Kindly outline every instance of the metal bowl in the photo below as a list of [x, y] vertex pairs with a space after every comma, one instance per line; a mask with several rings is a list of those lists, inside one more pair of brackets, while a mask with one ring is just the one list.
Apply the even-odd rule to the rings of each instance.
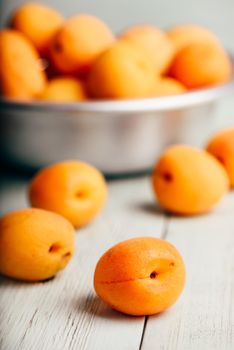
[[213, 115], [216, 100], [234, 90], [234, 73], [232, 79], [227, 83], [216, 87], [198, 90], [175, 96], [134, 100], [107, 101], [72, 103], [16, 102], [2, 99], [0, 105], [1, 119], [0, 144], [1, 154], [5, 159], [18, 165], [30, 167], [36, 169], [61, 160], [70, 159], [79, 159], [90, 163], [97, 167], [106, 174], [115, 174], [144, 171], [152, 167], [156, 159], [165, 147], [174, 143], [184, 143], [198, 146], [203, 144], [212, 129]]

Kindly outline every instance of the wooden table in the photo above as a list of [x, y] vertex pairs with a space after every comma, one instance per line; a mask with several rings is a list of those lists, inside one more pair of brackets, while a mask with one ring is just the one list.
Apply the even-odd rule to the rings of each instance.
[[[77, 232], [76, 253], [69, 266], [52, 280], [44, 283], [31, 284], [16, 282], [1, 277], [0, 284], [0, 350], [6, 350], [133, 350], [139, 349], [146, 350], [162, 349], [179, 350], [234, 350], [234, 193], [230, 192], [219, 205], [211, 213], [197, 217], [181, 218], [166, 215], [155, 205], [148, 176], [139, 178], [120, 180], [109, 182], [109, 201], [101, 215], [88, 227]], [[169, 310], [159, 315], [150, 317], [128, 317], [112, 310], [101, 302], [96, 296], [93, 287], [93, 275], [96, 262], [106, 249], [118, 242], [128, 238], [138, 236], [151, 236], [166, 239], [175, 244], [183, 256], [187, 269], [187, 281], [185, 290], [177, 303]], [[27, 181], [21, 178], [16, 180], [8, 178], [0, 194], [1, 202], [1, 213], [27, 206], [26, 195]]]

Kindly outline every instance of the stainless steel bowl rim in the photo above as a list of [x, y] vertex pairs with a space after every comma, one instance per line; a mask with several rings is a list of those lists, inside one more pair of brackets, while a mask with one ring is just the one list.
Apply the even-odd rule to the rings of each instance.
[[120, 100], [108, 100], [84, 102], [64, 103], [59, 103], [39, 101], [27, 102], [18, 101], [10, 99], [2, 98], [0, 100], [0, 109], [8, 109], [15, 110], [13, 109], [22, 110], [37, 110], [41, 112], [47, 112], [51, 111], [70, 112], [68, 111], [77, 112], [108, 113], [116, 113], [117, 116], [122, 113], [151, 112], [149, 111], [167, 111], [184, 108], [213, 101], [221, 97], [232, 93], [234, 89], [234, 74], [231, 79], [227, 83], [212, 87], [200, 89], [177, 95], [142, 99]]

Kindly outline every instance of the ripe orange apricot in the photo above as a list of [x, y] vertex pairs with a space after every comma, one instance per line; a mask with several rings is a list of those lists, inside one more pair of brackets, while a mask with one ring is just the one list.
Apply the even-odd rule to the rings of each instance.
[[39, 95], [44, 90], [46, 83], [46, 78], [41, 65], [38, 54], [31, 43], [20, 33], [14, 30], [0, 30], [0, 83], [2, 92], [4, 96], [20, 99], [30, 99]]
[[82, 82], [75, 78], [69, 77], [58, 77], [51, 79], [48, 83], [45, 89], [40, 97], [44, 100], [62, 102], [83, 101], [87, 99], [85, 92], [84, 85]]
[[37, 50], [41, 53], [45, 53], [48, 49], [51, 40], [56, 32], [60, 27], [64, 21], [62, 15], [55, 10], [47, 6], [34, 2], [30, 2], [19, 6], [13, 16], [12, 21], [12, 27], [21, 32], [33, 43]]
[[99, 56], [91, 68], [87, 83], [91, 96], [98, 98], [104, 98], [108, 99], [144, 97], [150, 95], [155, 82], [154, 75], [155, 75], [154, 68], [148, 57], [127, 43], [119, 41], [104, 52]]
[[54, 213], [39, 209], [22, 209], [10, 213], [1, 218], [0, 223], [0, 273], [13, 278], [28, 281], [38, 281], [47, 279], [52, 277], [67, 265], [74, 252], [74, 248], [75, 232], [73, 226], [64, 218]]
[[142, 237], [126, 240], [112, 247], [101, 257], [96, 266], [94, 277], [94, 285], [96, 292], [102, 300], [114, 309], [124, 313], [136, 316], [151, 315], [161, 312], [170, 307], [179, 297], [183, 289], [185, 281], [185, 267], [182, 258], [176, 248], [168, 242], [160, 239], [149, 237]]
[[29, 198], [32, 206], [50, 210], [62, 215], [70, 221], [75, 227], [79, 227], [85, 225], [93, 219], [101, 210], [107, 198], [107, 188], [105, 180], [102, 174], [95, 168], [85, 163], [78, 161], [67, 161], [55, 164], [43, 169], [36, 174], [31, 183], [29, 189]]
[[170, 75], [181, 82], [188, 88], [197, 88], [220, 84], [228, 80], [231, 76], [232, 68], [229, 57], [221, 46], [211, 43], [193, 43], [182, 49], [175, 57], [170, 68]]
[[230, 181], [231, 187], [234, 187], [234, 127], [231, 127], [220, 131], [215, 135], [212, 137], [207, 146], [207, 151], [217, 158], [225, 168], [228, 174]]
[[164, 73], [168, 68], [171, 62], [174, 52], [174, 48], [171, 42], [166, 33], [165, 33], [160, 29], [152, 25], [140, 25], [131, 28], [124, 32], [120, 37], [121, 40], [124, 40], [135, 46], [135, 47], [144, 52], [149, 56], [153, 63], [155, 70], [158, 74]]
[[153, 91], [152, 96], [159, 96], [174, 95], [186, 92], [186, 89], [184, 85], [178, 81], [172, 78], [167, 77], [163, 77], [161, 78], [156, 80]]
[[218, 40], [214, 33], [213, 33], [209, 30], [208, 29], [201, 26], [189, 24], [187, 24], [183, 25], [175, 26], [169, 29], [167, 33], [174, 46], [176, 52], [180, 51], [182, 49], [186, 46], [192, 43], [200, 43], [205, 42], [203, 43], [209, 42], [218, 44]]
[[95, 17], [90, 15], [78, 15], [68, 19], [54, 37], [50, 49], [50, 55], [53, 63], [60, 72], [69, 74], [87, 71], [91, 68], [90, 67], [99, 54], [112, 44], [114, 41], [114, 37], [110, 29], [102, 21]]
[[207, 152], [190, 146], [182, 145], [177, 145], [168, 148], [158, 161], [152, 175], [152, 183], [154, 192], [159, 203], [162, 207], [170, 212], [185, 215], [199, 214], [210, 210], [223, 196], [227, 191], [229, 187], [229, 181], [226, 172], [223, 167], [216, 159]]

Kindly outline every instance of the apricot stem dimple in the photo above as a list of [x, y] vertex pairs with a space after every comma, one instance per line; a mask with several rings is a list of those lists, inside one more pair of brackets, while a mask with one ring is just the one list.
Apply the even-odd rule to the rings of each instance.
[[169, 265], [170, 267], [174, 267], [175, 265], [174, 261], [173, 263], [172, 261]]
[[150, 278], [153, 279], [155, 279], [156, 278], [158, 274], [154, 271], [150, 274]]
[[60, 244], [56, 243], [55, 243], [51, 245], [49, 249], [50, 254], [51, 253], [55, 253], [59, 251], [61, 247]]
[[219, 162], [224, 165], [225, 163], [224, 158], [221, 156], [216, 156]]
[[167, 182], [171, 182], [173, 179], [172, 173], [171, 175], [169, 172], [164, 172], [166, 173], [162, 173], [164, 174], [162, 175], [164, 180]]
[[84, 198], [85, 197], [85, 193], [83, 191], [80, 191], [76, 192], [76, 197], [80, 199]]
[[56, 43], [55, 41], [53, 46], [55, 51], [57, 52], [61, 52], [62, 51], [62, 47], [61, 43], [57, 42]]

